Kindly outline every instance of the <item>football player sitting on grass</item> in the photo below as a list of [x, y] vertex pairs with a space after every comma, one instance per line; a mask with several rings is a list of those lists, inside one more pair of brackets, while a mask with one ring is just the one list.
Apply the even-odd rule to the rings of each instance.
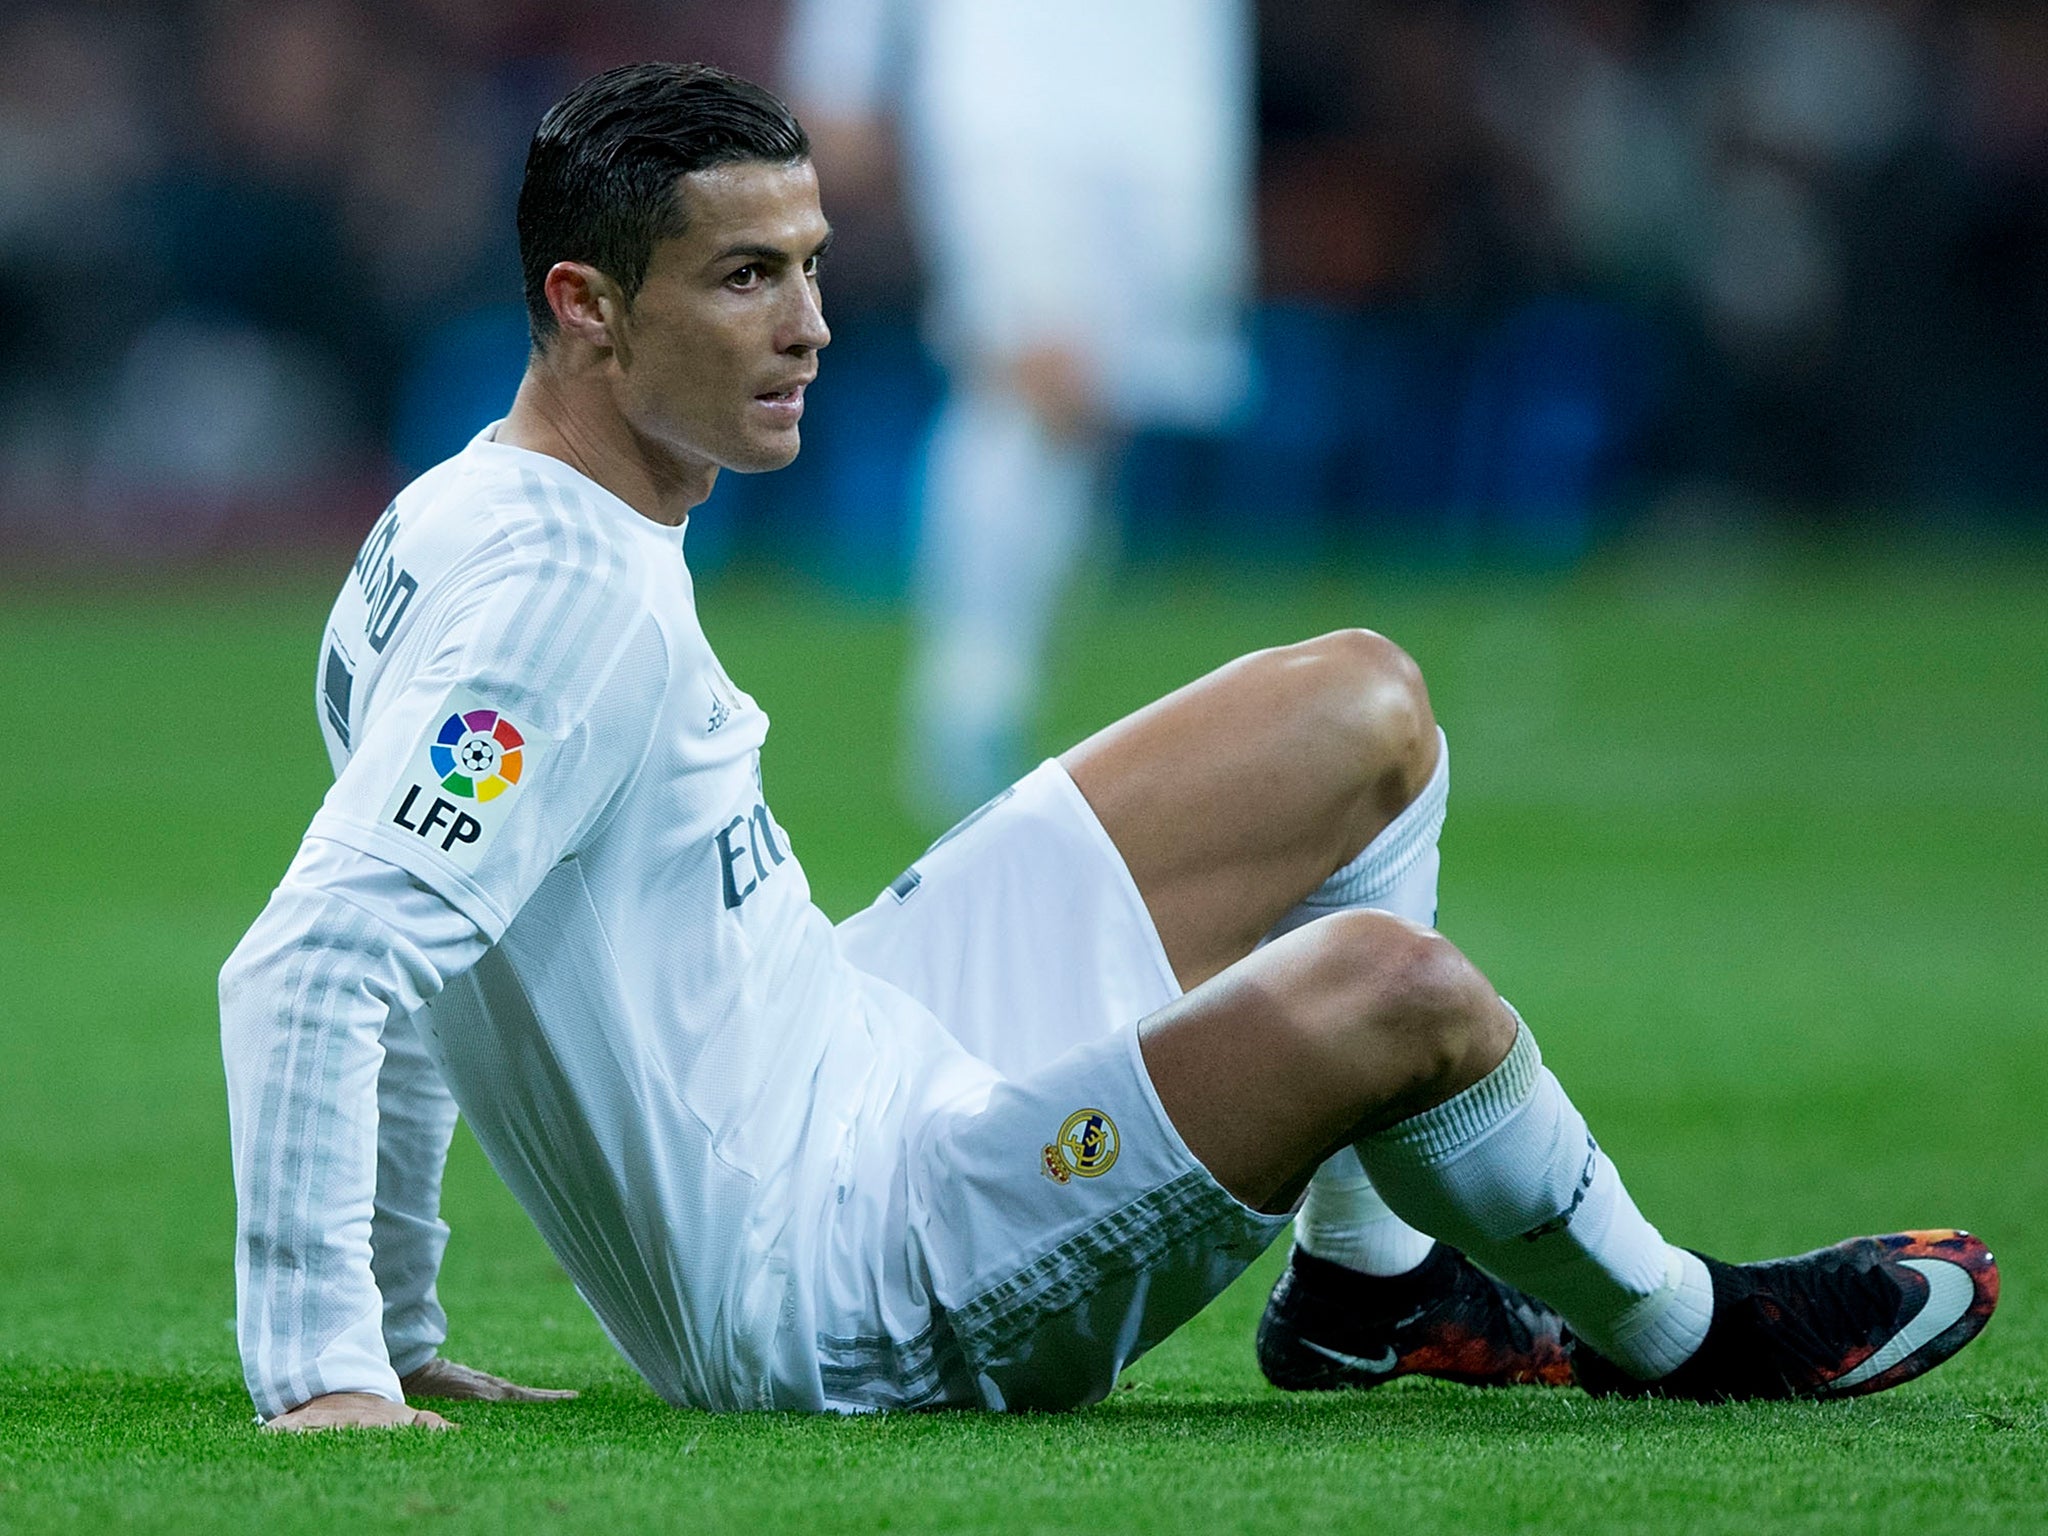
[[[787, 465], [828, 333], [818, 272], [831, 238], [802, 128], [766, 91], [704, 66], [638, 65], [597, 75], [548, 112], [532, 143], [517, 214], [534, 350], [510, 413], [404, 491], [378, 523], [332, 611], [319, 672], [320, 717], [337, 778], [280, 885], [220, 978], [238, 1214], [239, 1339], [250, 1393], [271, 1428], [446, 1423], [405, 1399], [551, 1396], [442, 1359], [440, 1178], [457, 1107], [623, 1355], [667, 1401], [712, 1409], [1068, 1408], [1103, 1398], [1124, 1366], [1204, 1307], [1297, 1215], [1296, 1247], [1257, 1336], [1262, 1367], [1283, 1388], [1369, 1386], [1406, 1373], [1706, 1400], [1854, 1395], [1906, 1382], [1962, 1348], [1996, 1304], [1997, 1272], [1982, 1242], [1953, 1230], [1863, 1238], [1779, 1262], [1732, 1266], [1673, 1245], [1641, 1213], [1517, 1014], [1432, 924], [1450, 760], [1420, 673], [1393, 642], [1356, 629], [1241, 658], [1046, 761], [957, 828], [848, 922], [826, 920], [764, 789], [765, 715], [723, 670], [696, 617], [684, 529], [719, 474]], [[1143, 282], [1142, 249], [1102, 265], [1101, 281]]]

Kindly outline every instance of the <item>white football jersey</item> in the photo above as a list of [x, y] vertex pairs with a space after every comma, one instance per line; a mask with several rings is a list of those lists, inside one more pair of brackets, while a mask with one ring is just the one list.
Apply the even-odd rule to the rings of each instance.
[[375, 1325], [386, 1253], [371, 1272], [365, 1175], [377, 1159], [377, 1033], [388, 1017], [414, 1025], [479, 1141], [624, 1354], [669, 1400], [717, 1408], [820, 1406], [811, 1283], [830, 1214], [864, 1132], [879, 1135], [960, 1051], [923, 1009], [845, 962], [761, 786], [766, 716], [725, 674], [700, 629], [679, 530], [653, 523], [560, 461], [493, 441], [494, 428], [401, 493], [367, 540], [324, 634], [317, 703], [337, 776], [281, 889], [223, 974], [223, 1015], [241, 1216], [240, 1291], [244, 1361], [258, 1407], [272, 1413], [323, 1390], [395, 1391]]

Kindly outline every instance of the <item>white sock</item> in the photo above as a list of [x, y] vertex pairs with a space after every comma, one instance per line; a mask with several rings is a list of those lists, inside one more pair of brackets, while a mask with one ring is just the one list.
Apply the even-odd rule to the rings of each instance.
[[1711, 1316], [1711, 1282], [1698, 1257], [1666, 1243], [1631, 1201], [1613, 1164], [1599, 1148], [1553, 1074], [1544, 1068], [1532, 1034], [1519, 1022], [1516, 1040], [1499, 1068], [1454, 1098], [1358, 1143], [1359, 1158], [1383, 1197], [1408, 1220], [1463, 1250], [1483, 1269], [1549, 1303], [1594, 1349], [1643, 1380], [1662, 1376], [1680, 1365], [1704, 1339]]
[[[1437, 840], [1446, 814], [1448, 791], [1448, 746], [1440, 730], [1437, 765], [1427, 786], [1371, 844], [1275, 926], [1274, 937], [1335, 911], [1357, 908], [1384, 910], [1429, 927], [1435, 925], [1440, 857]], [[1313, 1256], [1373, 1275], [1386, 1276], [1409, 1272], [1426, 1258], [1435, 1240], [1396, 1216], [1374, 1188], [1355, 1152], [1348, 1148], [1329, 1159], [1314, 1175], [1295, 1223], [1295, 1242]]]
[[1424, 1261], [1435, 1241], [1394, 1214], [1371, 1183], [1353, 1149], [1348, 1148], [1329, 1159], [1314, 1175], [1295, 1223], [1295, 1243], [1314, 1256], [1370, 1275], [1388, 1276], [1406, 1273]]

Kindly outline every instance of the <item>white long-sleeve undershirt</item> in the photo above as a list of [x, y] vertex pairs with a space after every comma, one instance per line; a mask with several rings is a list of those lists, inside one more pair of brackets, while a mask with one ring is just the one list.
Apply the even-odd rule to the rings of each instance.
[[411, 1017], [484, 953], [490, 941], [471, 919], [397, 867], [333, 842], [309, 838], [260, 917], [227, 962], [220, 977], [223, 1043], [238, 1210], [236, 1273], [240, 1338], [247, 1384], [260, 1414], [267, 1419], [326, 1393], [356, 1390], [400, 1400], [399, 1376], [430, 1359], [445, 1329], [432, 1287], [446, 1233], [437, 1212], [441, 1170], [454, 1118], [454, 1105], [418, 1038]]

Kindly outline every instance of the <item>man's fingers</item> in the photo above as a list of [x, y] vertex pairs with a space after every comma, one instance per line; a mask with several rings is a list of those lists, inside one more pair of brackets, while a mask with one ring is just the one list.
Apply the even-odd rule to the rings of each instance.
[[264, 1423], [265, 1432], [298, 1433], [345, 1429], [412, 1427], [447, 1431], [459, 1427], [432, 1411], [413, 1409], [405, 1404], [367, 1393], [341, 1393], [322, 1396]]
[[456, 1362], [436, 1358], [404, 1377], [401, 1384], [407, 1395], [462, 1400], [529, 1403], [567, 1400], [579, 1396], [575, 1390], [528, 1387]]
[[541, 1402], [576, 1399], [580, 1395], [576, 1389], [552, 1389], [531, 1387], [500, 1380], [497, 1385], [501, 1390], [498, 1400], [514, 1402]]

